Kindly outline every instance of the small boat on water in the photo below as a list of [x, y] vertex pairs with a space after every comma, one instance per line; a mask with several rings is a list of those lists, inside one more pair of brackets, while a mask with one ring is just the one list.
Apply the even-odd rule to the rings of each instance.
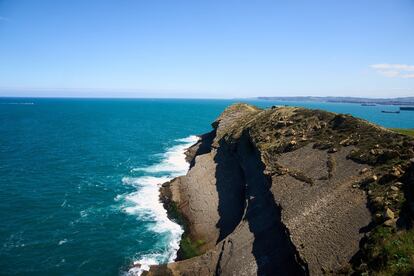
[[385, 113], [391, 113], [396, 114], [400, 113], [399, 109], [398, 111], [391, 111], [383, 110], [380, 112]]
[[362, 103], [361, 106], [376, 106], [376, 104], [370, 103]]
[[405, 111], [414, 111], [414, 106], [410, 106], [402, 107], [400, 105], [400, 110]]

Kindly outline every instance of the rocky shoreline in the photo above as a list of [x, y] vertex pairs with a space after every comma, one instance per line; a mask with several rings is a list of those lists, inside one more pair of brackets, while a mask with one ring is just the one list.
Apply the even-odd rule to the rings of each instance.
[[[398, 134], [351, 116], [301, 108], [283, 107], [264, 110], [245, 104], [239, 104], [228, 107], [213, 124], [213, 131], [201, 136], [199, 142], [187, 150], [187, 160], [191, 165], [188, 173], [162, 185], [159, 195], [170, 217], [181, 224], [185, 230], [176, 262], [152, 267], [146, 275], [307, 275], [360, 273], [389, 268], [393, 263], [383, 256], [372, 251], [378, 247], [377, 232], [387, 229], [391, 238], [403, 232], [410, 233], [412, 225], [412, 183], [414, 171], [414, 143], [411, 137]], [[410, 271], [409, 262], [405, 270]]]

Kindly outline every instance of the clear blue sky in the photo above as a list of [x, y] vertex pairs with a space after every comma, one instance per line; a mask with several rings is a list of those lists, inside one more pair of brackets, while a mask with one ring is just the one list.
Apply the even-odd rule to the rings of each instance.
[[180, 1], [136, 0], [0, 0], [0, 96], [181, 97], [228, 97], [316, 95], [385, 97], [402, 96], [414, 96], [414, 0], [283, 1], [237, 0]]

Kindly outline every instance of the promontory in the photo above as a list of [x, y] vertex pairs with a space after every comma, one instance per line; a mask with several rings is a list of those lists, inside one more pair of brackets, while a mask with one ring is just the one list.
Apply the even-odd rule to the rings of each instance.
[[161, 189], [161, 200], [168, 211], [170, 217], [181, 224], [185, 230], [176, 262], [152, 267], [146, 274], [151, 275], [370, 275], [409, 275], [414, 273], [413, 189], [414, 185], [414, 141], [412, 137], [406, 136], [351, 116], [323, 111], [292, 107], [275, 107], [264, 109], [245, 104], [236, 104], [227, 108], [215, 121], [211, 132], [200, 136], [199, 142], [186, 151], [190, 169], [187, 174], [164, 184]]

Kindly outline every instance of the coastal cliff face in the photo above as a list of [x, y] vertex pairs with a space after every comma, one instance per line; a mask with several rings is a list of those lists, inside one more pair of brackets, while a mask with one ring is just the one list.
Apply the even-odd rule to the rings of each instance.
[[[382, 255], [379, 233], [386, 233], [390, 239], [403, 233], [410, 233], [412, 218], [412, 191], [414, 144], [412, 139], [347, 115], [340, 115], [323, 111], [289, 107], [282, 107], [263, 110], [244, 104], [238, 104], [227, 108], [213, 124], [213, 131], [202, 136], [199, 142], [188, 150], [187, 154], [191, 167], [188, 174], [164, 184], [161, 189], [161, 198], [171, 217], [183, 225], [185, 229], [177, 261], [173, 263], [151, 267], [147, 275], [307, 275], [360, 273], [372, 270], [374, 266], [387, 268], [391, 261]], [[413, 260], [409, 260], [405, 269], [409, 272]]]

